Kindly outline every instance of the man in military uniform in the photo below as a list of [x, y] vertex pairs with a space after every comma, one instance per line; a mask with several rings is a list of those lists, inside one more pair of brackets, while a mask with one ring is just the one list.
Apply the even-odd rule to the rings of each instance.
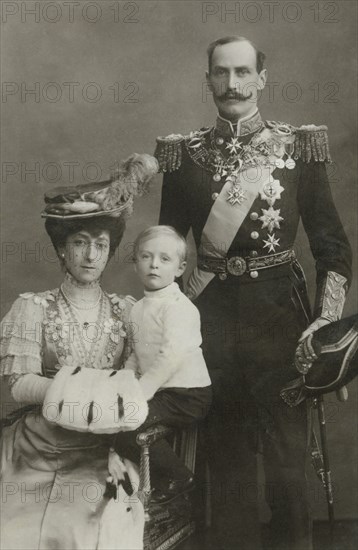
[[[264, 54], [242, 36], [219, 39], [208, 47], [209, 67], [207, 80], [219, 113], [214, 126], [191, 132], [188, 136], [174, 135], [158, 138], [156, 155], [164, 175], [160, 223], [172, 225], [185, 236], [192, 227], [198, 254], [197, 266], [188, 280], [187, 293], [200, 310], [202, 321], [203, 349], [213, 383], [214, 403], [208, 418], [208, 457], [210, 466], [214, 530], [217, 535], [216, 548], [261, 548], [257, 503], [265, 497], [271, 511], [268, 547], [277, 550], [309, 550], [311, 546], [311, 531], [305, 472], [309, 420], [305, 402], [290, 410], [280, 397], [280, 389], [295, 376], [292, 365], [297, 342], [321, 326], [340, 317], [351, 276], [351, 250], [333, 203], [324, 164], [330, 160], [326, 127], [304, 126], [297, 128], [284, 123], [264, 122], [257, 108], [258, 94], [265, 84]], [[313, 316], [310, 315], [303, 273], [296, 259], [293, 247], [300, 217], [308, 236], [317, 271], [317, 292]], [[265, 476], [265, 492], [256, 478], [256, 454], [262, 451]]]

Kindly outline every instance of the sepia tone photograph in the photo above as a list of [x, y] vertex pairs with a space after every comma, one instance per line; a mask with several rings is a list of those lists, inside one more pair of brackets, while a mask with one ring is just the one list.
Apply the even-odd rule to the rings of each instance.
[[354, 550], [358, 541], [358, 388], [357, 183], [357, 3], [352, 0], [203, 1], [199, 0], [1, 0], [1, 255], [0, 410], [1, 468], [0, 549], [11, 550]]

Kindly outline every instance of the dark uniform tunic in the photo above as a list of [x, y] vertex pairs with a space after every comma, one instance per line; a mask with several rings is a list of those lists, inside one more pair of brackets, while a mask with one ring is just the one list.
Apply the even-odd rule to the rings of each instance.
[[[323, 316], [331, 320], [339, 317], [351, 276], [351, 250], [332, 200], [325, 167], [329, 154], [325, 129], [314, 127], [297, 129], [275, 123], [264, 123], [257, 113], [237, 129], [219, 117], [215, 127], [196, 132], [183, 139], [175, 135], [158, 141], [157, 156], [164, 175], [160, 224], [172, 225], [185, 236], [192, 229], [199, 255], [198, 262], [203, 271], [216, 274], [193, 297], [202, 319], [203, 350], [213, 384], [214, 400], [208, 419], [207, 439], [212, 482], [213, 519], [217, 526], [219, 548], [260, 548], [260, 535], [257, 514], [257, 503], [265, 498], [271, 509], [270, 544], [272, 548], [305, 550], [311, 547], [310, 523], [305, 472], [308, 421], [305, 402], [292, 411], [279, 397], [281, 386], [295, 377], [292, 362], [298, 339], [310, 320], [310, 315], [303, 273], [292, 252], [300, 217], [308, 236], [317, 271], [317, 294], [314, 317]], [[273, 150], [278, 152], [272, 175], [276, 187], [257, 194], [235, 235], [224, 242], [202, 243], [202, 234], [214, 205], [230, 174], [251, 166], [264, 166], [269, 156], [275, 161]], [[234, 180], [227, 197], [233, 208], [245, 206], [245, 194]], [[256, 479], [256, 452], [262, 450], [266, 482], [265, 491]], [[291, 136], [291, 147], [279, 143], [286, 130]], [[255, 136], [261, 136], [268, 132], [263, 144], [255, 144]], [[210, 245], [216, 252], [211, 254]]]

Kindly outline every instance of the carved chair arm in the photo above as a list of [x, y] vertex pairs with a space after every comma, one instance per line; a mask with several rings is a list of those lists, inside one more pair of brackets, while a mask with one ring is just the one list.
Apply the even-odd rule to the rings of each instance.
[[156, 426], [147, 428], [147, 429], [137, 435], [136, 441], [141, 450], [140, 465], [140, 474], [139, 495], [144, 507], [145, 517], [145, 521], [149, 521], [149, 504], [151, 492], [150, 467], [150, 446], [157, 441], [165, 437], [173, 431], [171, 428], [161, 425]]
[[150, 427], [145, 430], [137, 435], [136, 439], [137, 443], [140, 447], [147, 446], [151, 446], [155, 442], [165, 437], [174, 431], [170, 428], [162, 425], [155, 425], [157, 426]]

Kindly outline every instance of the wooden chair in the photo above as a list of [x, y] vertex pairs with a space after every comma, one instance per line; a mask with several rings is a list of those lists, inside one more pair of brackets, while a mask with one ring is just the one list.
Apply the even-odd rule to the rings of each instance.
[[151, 504], [150, 499], [152, 489], [150, 471], [150, 446], [163, 437], [174, 436], [173, 449], [182, 459], [187, 467], [194, 473], [195, 471], [196, 451], [198, 432], [197, 425], [178, 432], [165, 426], [159, 425], [148, 429], [137, 436], [137, 442], [141, 449], [140, 476], [139, 494], [144, 506], [145, 515], [144, 550], [171, 550], [195, 532], [195, 524], [190, 496], [186, 493], [179, 495], [169, 503], [158, 505]]

